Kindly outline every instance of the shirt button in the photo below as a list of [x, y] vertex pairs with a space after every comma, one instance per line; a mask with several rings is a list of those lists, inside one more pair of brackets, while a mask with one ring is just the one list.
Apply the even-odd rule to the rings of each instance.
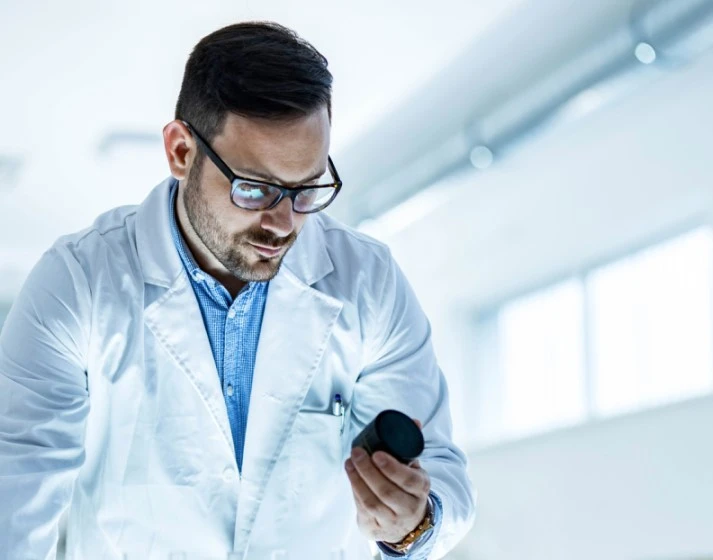
[[224, 482], [228, 483], [232, 483], [236, 478], [236, 474], [234, 469], [230, 467], [227, 467], [223, 472], [223, 478]]
[[194, 275], [194, 279], [199, 282], [200, 282], [204, 280], [204, 278], [203, 274], [199, 273], [197, 273]]
[[236, 314], [235, 309], [231, 308], [228, 313], [228, 317], [232, 319], [233, 318], [234, 318]]
[[233, 396], [234, 392], [234, 390], [232, 384], [229, 384], [227, 387], [227, 395], [229, 396]]

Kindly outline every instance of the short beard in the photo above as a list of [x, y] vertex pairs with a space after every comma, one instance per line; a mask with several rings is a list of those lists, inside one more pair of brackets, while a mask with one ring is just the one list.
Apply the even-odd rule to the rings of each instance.
[[[201, 172], [205, 156], [199, 156], [200, 160], [193, 163], [186, 181], [184, 196], [184, 204], [188, 219], [193, 229], [204, 245], [223, 266], [234, 276], [242, 282], [257, 282], [268, 281], [276, 276], [287, 253], [297, 237], [297, 233], [293, 231], [287, 238], [281, 238], [261, 228], [231, 235], [222, 230], [217, 219], [203, 196], [200, 183]], [[281, 257], [274, 259], [260, 259], [250, 265], [250, 254], [254, 252], [249, 243], [271, 247], [287, 246]]]

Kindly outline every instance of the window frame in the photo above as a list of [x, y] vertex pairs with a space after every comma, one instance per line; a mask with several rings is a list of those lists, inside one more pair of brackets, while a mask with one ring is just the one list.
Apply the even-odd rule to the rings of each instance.
[[[581, 421], [574, 424], [542, 430], [537, 428], [526, 435], [511, 437], [503, 429], [504, 422], [502, 410], [497, 421], [496, 435], [486, 431], [472, 437], [469, 443], [476, 449], [482, 449], [514, 440], [528, 439], [596, 422], [656, 409], [668, 405], [713, 395], [713, 389], [708, 391], [673, 401], [650, 405], [644, 404], [631, 410], [606, 414], [597, 414], [595, 401], [594, 342], [592, 328], [592, 309], [593, 301], [590, 291], [590, 278], [592, 274], [604, 268], [692, 234], [700, 230], [707, 230], [713, 235], [713, 222], [709, 219], [696, 219], [679, 226], [661, 231], [639, 242], [609, 253], [606, 257], [592, 260], [578, 267], [552, 275], [547, 280], [534, 283], [524, 288], [474, 309], [475, 332], [485, 332], [485, 328], [492, 328], [493, 320], [496, 326], [501, 313], [508, 305], [549, 290], [568, 281], [575, 281], [580, 284], [583, 295], [582, 323], [584, 376], [583, 383], [585, 390], [585, 413]], [[498, 362], [499, 394], [504, 398], [502, 372]], [[475, 364], [489, 361], [477, 355]], [[477, 379], [475, 387], [484, 386], [482, 379]], [[501, 342], [499, 338], [494, 352], [499, 352]], [[708, 286], [713, 300], [713, 281]], [[708, 310], [713, 319], [713, 306]], [[481, 346], [476, 342], [473, 348], [477, 349]], [[477, 401], [482, 395], [474, 395]], [[491, 322], [491, 326], [485, 327], [487, 322]], [[713, 339], [709, 342], [713, 348]], [[479, 372], [475, 376], [480, 378]]]

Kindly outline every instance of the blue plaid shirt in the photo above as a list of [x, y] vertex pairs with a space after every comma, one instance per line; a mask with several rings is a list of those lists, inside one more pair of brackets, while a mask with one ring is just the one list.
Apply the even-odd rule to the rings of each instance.
[[[247, 284], [234, 300], [224, 286], [211, 276], [200, 269], [185, 243], [178, 227], [175, 212], [175, 203], [178, 182], [174, 181], [170, 194], [170, 224], [173, 240], [188, 275], [197, 298], [209, 339], [222, 386], [234, 443], [237, 463], [241, 472], [248, 412], [257, 349], [269, 282], [254, 282]], [[431, 492], [431, 502], [434, 512], [435, 530], [415, 543], [407, 554], [399, 554], [379, 543], [383, 557], [406, 557], [410, 560], [419, 560], [427, 558], [432, 548], [436, 533], [440, 526], [442, 515], [442, 506], [439, 498]]]
[[200, 269], [181, 236], [175, 213], [177, 182], [171, 187], [170, 202], [170, 222], [173, 239], [197, 298], [204, 322], [222, 387], [235, 448], [237, 464], [241, 472], [248, 412], [257, 349], [269, 282], [252, 282], [246, 285], [234, 300], [226, 288], [214, 278]]

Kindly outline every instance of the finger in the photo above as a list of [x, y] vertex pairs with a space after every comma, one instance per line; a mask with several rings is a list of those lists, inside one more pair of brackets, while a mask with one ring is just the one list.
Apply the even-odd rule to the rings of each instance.
[[352, 457], [353, 463], [358, 473], [374, 495], [391, 510], [396, 513], [402, 514], [411, 510], [416, 504], [417, 498], [406, 492], [391, 480], [385, 476], [368, 455], [362, 449], [358, 449], [353, 450]]
[[404, 465], [388, 454], [383, 452], [374, 453], [373, 459], [382, 475], [405, 492], [416, 498], [421, 499], [430, 492], [430, 478], [425, 470], [421, 468], [416, 459], [416, 465]]
[[386, 504], [380, 500], [378, 496], [374, 493], [358, 471], [352, 459], [347, 459], [345, 466], [347, 473], [357, 505], [368, 515], [375, 518], [390, 519], [396, 517], [396, 513]]
[[420, 420], [414, 418], [413, 420], [416, 425], [417, 425], [419, 429], [422, 429], [422, 424]]
[[368, 531], [373, 534], [376, 534], [381, 528], [376, 519], [368, 513], [364, 513], [364, 509], [357, 509], [357, 522], [360, 527], [364, 527]]

